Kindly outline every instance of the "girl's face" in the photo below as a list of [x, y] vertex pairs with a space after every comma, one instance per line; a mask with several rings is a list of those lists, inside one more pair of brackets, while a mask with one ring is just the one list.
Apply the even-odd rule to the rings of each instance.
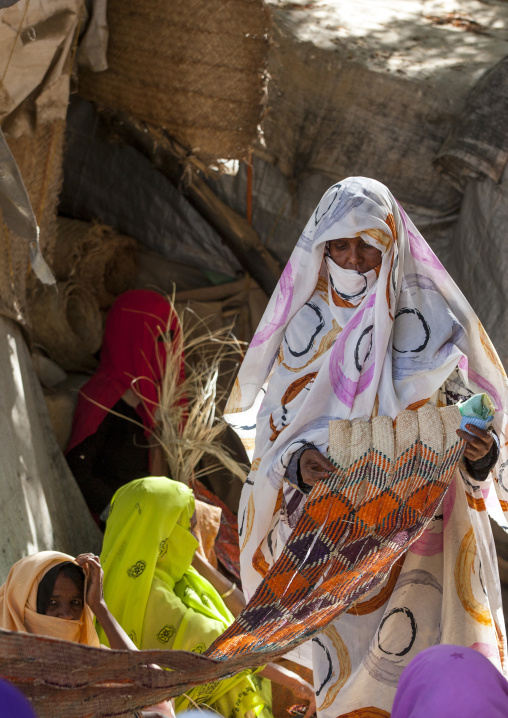
[[83, 595], [80, 590], [70, 578], [60, 573], [56, 579], [52, 595], [50, 599], [46, 615], [71, 620], [81, 620], [83, 609]]
[[366, 242], [361, 238], [339, 238], [328, 242], [329, 253], [334, 263], [344, 269], [356, 270], [357, 272], [364, 273], [377, 267], [382, 262], [382, 255], [381, 251]]

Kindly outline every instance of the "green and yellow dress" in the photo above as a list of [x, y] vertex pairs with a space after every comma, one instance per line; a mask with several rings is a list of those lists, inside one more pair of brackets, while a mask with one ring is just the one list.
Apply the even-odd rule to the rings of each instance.
[[[120, 488], [113, 497], [105, 534], [101, 560], [104, 571], [104, 593], [109, 609], [139, 649], [177, 649], [203, 653], [233, 621], [233, 617], [214, 587], [190, 565], [198, 543], [189, 530], [194, 507], [193, 491], [183, 484], [163, 477], [150, 477], [136, 480]], [[265, 699], [266, 687], [261, 691], [259, 679], [243, 672], [230, 678], [194, 687], [184, 696], [176, 698], [176, 712], [186, 710], [194, 703], [207, 705], [226, 718], [242, 718], [251, 710], [255, 716], [271, 717], [269, 697]], [[108, 644], [103, 631], [98, 627], [101, 643]]]

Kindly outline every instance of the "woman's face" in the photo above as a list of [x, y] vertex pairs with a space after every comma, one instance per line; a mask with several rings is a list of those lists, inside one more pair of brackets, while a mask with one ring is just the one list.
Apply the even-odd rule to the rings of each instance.
[[83, 609], [83, 595], [81, 591], [69, 577], [60, 573], [55, 582], [53, 592], [45, 615], [72, 620], [81, 620]]
[[364, 273], [378, 266], [382, 260], [382, 255], [381, 251], [366, 242], [361, 238], [339, 238], [328, 242], [329, 253], [334, 263], [344, 269], [356, 270], [357, 272]]

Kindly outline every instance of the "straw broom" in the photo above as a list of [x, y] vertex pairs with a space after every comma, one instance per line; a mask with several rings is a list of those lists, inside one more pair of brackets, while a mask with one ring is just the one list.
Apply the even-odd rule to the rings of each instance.
[[[179, 328], [172, 337], [165, 335], [159, 339], [166, 344], [167, 356], [163, 380], [158, 390], [159, 402], [156, 413], [157, 423], [154, 436], [162, 448], [168, 465], [170, 477], [188, 485], [192, 480], [223, 467], [244, 481], [248, 468], [235, 461], [219, 440], [226, 426], [219, 408], [226, 392], [218, 387], [218, 381], [234, 371], [242, 352], [241, 343], [232, 335], [230, 326], [210, 331], [205, 320], [200, 319], [188, 306], [179, 312], [171, 301], [173, 308], [179, 319]], [[198, 465], [205, 454], [216, 460], [213, 464], [200, 469]], [[185, 377], [181, 377], [181, 365], [182, 355], [184, 359]], [[226, 370], [226, 364], [233, 365], [233, 369]]]
[[[159, 359], [158, 372], [152, 369], [153, 376], [131, 377], [130, 388], [147, 411], [155, 416], [156, 424], [152, 430], [153, 448], [160, 446], [164, 454], [170, 478], [188, 485], [195, 479], [224, 467], [244, 482], [248, 472], [248, 467], [236, 461], [219, 440], [227, 425], [218, 408], [229, 391], [217, 389], [219, 376], [226, 379], [236, 371], [236, 366], [243, 353], [242, 347], [245, 343], [237, 340], [231, 332], [231, 327], [210, 330], [202, 319], [187, 306], [181, 312], [176, 308], [173, 300], [168, 297], [172, 310], [169, 315], [178, 317], [178, 327], [172, 336], [167, 327], [153, 334], [153, 342], [163, 342], [166, 350], [165, 369]], [[149, 401], [137, 387], [140, 380], [153, 382], [157, 392], [157, 405], [148, 407]], [[144, 424], [103, 405], [99, 402], [86, 397], [95, 405], [144, 429]], [[216, 461], [199, 470], [198, 465], [204, 455], [212, 456]], [[183, 356], [184, 374], [181, 370]], [[231, 368], [224, 370], [228, 362]], [[156, 379], [162, 375], [162, 383]]]

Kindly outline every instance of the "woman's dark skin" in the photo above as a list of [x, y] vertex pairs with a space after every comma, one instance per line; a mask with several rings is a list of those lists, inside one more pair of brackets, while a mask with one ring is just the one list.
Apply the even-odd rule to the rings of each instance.
[[[341, 238], [327, 242], [330, 255], [335, 264], [345, 269], [349, 269], [364, 273], [378, 266], [382, 260], [382, 253], [374, 247], [365, 242], [362, 238]], [[313, 487], [318, 481], [328, 477], [335, 468], [321, 452], [315, 449], [308, 449], [301, 454], [299, 463], [301, 476], [304, 483]], [[470, 433], [462, 430], [457, 430], [457, 435], [466, 441], [465, 457], [471, 461], [477, 461], [488, 454], [492, 446], [494, 440], [491, 434], [469, 423], [466, 427]]]
[[382, 255], [381, 251], [366, 242], [360, 237], [354, 238], [341, 238], [328, 241], [328, 249], [333, 262], [342, 268], [364, 273], [377, 267], [382, 262]]

